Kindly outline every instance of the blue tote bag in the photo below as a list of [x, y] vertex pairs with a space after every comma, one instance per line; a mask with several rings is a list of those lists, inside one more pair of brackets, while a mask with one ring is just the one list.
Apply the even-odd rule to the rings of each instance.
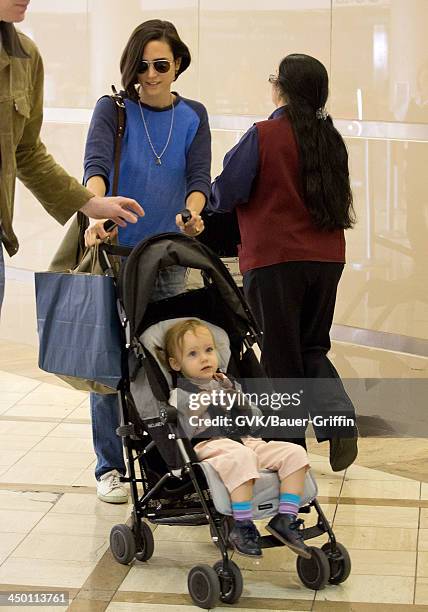
[[113, 279], [108, 276], [79, 273], [40, 272], [35, 274], [37, 318], [39, 339], [39, 367], [43, 370], [58, 375], [76, 389], [108, 393], [116, 392], [121, 376], [122, 330], [116, 306], [116, 298]]

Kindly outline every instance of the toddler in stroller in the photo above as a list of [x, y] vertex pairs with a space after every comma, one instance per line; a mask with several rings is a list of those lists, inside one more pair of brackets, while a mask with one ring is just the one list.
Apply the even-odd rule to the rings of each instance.
[[[209, 525], [212, 539], [221, 551], [221, 560], [211, 566], [204, 564], [195, 565], [188, 574], [188, 590], [195, 604], [203, 608], [213, 608], [219, 599], [225, 603], [235, 603], [240, 597], [243, 587], [242, 575], [238, 565], [229, 558], [230, 541], [238, 550], [243, 540], [229, 536], [235, 527], [230, 496], [217, 472], [208, 460], [202, 460], [186, 437], [182, 437], [176, 408], [170, 404], [171, 391], [174, 386], [170, 370], [157, 355], [157, 348], [165, 346], [165, 333], [175, 324], [195, 317], [210, 329], [218, 351], [219, 367], [229, 378], [250, 381], [264, 378], [252, 346], [259, 343], [259, 333], [243, 297], [223, 263], [206, 247], [195, 240], [179, 234], [163, 234], [144, 241], [134, 248], [122, 267], [118, 283], [119, 311], [125, 333], [125, 343], [122, 378], [119, 388], [121, 426], [117, 429], [124, 442], [128, 473], [122, 480], [130, 484], [133, 506], [130, 523], [113, 526], [110, 537], [111, 551], [118, 562], [128, 565], [132, 560], [147, 561], [154, 553], [154, 536], [146, 520], [155, 525]], [[318, 519], [314, 526], [295, 530], [302, 550], [307, 551], [309, 559], [299, 553], [296, 562], [298, 574], [305, 586], [312, 589], [322, 589], [327, 582], [337, 584], [346, 580], [350, 572], [350, 560], [346, 549], [335, 540], [334, 534], [316, 498], [317, 490], [316, 484], [308, 470], [305, 477], [303, 494], [298, 502], [300, 512], [316, 511]], [[159, 271], [173, 265], [179, 265], [199, 270], [205, 281], [205, 287], [151, 303], [150, 296]], [[277, 471], [261, 469], [255, 480], [252, 506], [254, 520], [279, 516], [280, 484]], [[257, 539], [260, 549], [283, 546], [282, 530], [278, 529]], [[306, 540], [328, 533], [328, 542], [321, 548], [305, 545]], [[303, 455], [295, 471], [306, 468], [307, 458]], [[141, 477], [136, 473], [136, 461], [140, 466]], [[249, 446], [236, 443], [247, 450], [251, 450]], [[183, 364], [173, 362], [178, 369]]]
[[[267, 530], [298, 554], [306, 558], [311, 558], [310, 551], [304, 543], [297, 519], [306, 471], [309, 466], [306, 451], [300, 446], [289, 442], [277, 441], [266, 442], [259, 438], [245, 436], [232, 438], [215, 436], [219, 428], [210, 426], [216, 417], [228, 419], [231, 427], [233, 423], [232, 415], [226, 417], [226, 410], [233, 411], [232, 405], [244, 406], [242, 417], [247, 412], [243, 394], [238, 395], [234, 383], [218, 370], [219, 364], [215, 341], [210, 329], [199, 320], [189, 319], [173, 324], [165, 334], [164, 357], [166, 364], [186, 378], [180, 383], [181, 401], [177, 399], [177, 387], [170, 403], [175, 404], [182, 416], [183, 428], [188, 429], [191, 421], [202, 424], [190, 428], [189, 439], [194, 438], [194, 450], [199, 461], [207, 461], [216, 471], [230, 494], [232, 511], [235, 524], [229, 535], [229, 541], [237, 553], [252, 557], [261, 556], [260, 535], [252, 519], [253, 482], [260, 477], [260, 468], [278, 472], [280, 480], [280, 496], [278, 512], [269, 522]], [[191, 397], [192, 413], [188, 408]]]

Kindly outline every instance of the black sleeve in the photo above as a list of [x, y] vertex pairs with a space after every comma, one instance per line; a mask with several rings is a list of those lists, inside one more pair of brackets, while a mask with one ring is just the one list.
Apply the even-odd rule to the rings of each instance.
[[191, 144], [187, 154], [186, 175], [186, 199], [192, 192], [197, 191], [201, 192], [205, 195], [207, 203], [210, 196], [211, 186], [210, 167], [211, 169], [211, 134], [209, 124], [207, 111], [203, 105], [198, 103], [191, 106], [199, 116], [199, 126]]

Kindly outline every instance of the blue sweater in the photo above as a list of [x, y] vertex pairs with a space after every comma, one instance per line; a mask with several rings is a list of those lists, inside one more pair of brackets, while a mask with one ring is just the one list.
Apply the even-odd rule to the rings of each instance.
[[[201, 103], [183, 98], [176, 94], [173, 129], [169, 144], [161, 159], [161, 166], [155, 163], [155, 157], [148, 141], [138, 104], [125, 98], [126, 114], [126, 125], [122, 146], [118, 190], [118, 195], [133, 198], [141, 204], [146, 214], [135, 224], [128, 224], [126, 228], [119, 228], [119, 244], [133, 246], [143, 239], [159, 233], [179, 231], [175, 222], [176, 213], [184, 208], [187, 196], [194, 191], [203, 192], [208, 200], [210, 192], [211, 137], [206, 109]], [[117, 127], [117, 112], [115, 102], [108, 96], [103, 96], [96, 104], [87, 136], [84, 164], [84, 179], [85, 185], [91, 176], [102, 176], [106, 184], [106, 193], [110, 196], [114, 169], [114, 149]], [[172, 108], [160, 109], [141, 104], [150, 137], [157, 154], [161, 153], [167, 141], [171, 122]]]

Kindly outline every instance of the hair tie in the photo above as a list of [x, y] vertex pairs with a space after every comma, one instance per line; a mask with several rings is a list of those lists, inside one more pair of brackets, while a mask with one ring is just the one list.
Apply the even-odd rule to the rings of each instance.
[[315, 115], [316, 113], [316, 118], [322, 120], [326, 120], [328, 116], [328, 113], [324, 107], [321, 107], [317, 109]]

